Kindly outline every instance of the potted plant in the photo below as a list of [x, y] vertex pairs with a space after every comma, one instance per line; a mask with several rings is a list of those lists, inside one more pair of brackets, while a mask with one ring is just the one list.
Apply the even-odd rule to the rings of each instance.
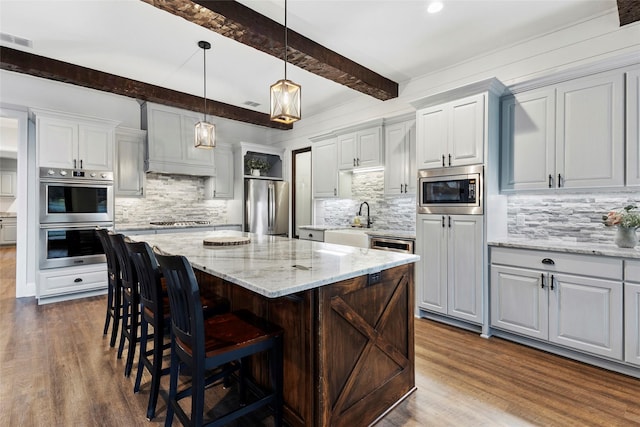
[[606, 226], [617, 226], [617, 232], [613, 243], [622, 248], [634, 248], [638, 241], [636, 231], [640, 226], [640, 213], [634, 209], [637, 207], [633, 205], [629, 205], [623, 208], [611, 211], [605, 215], [602, 216], [603, 224]]
[[259, 176], [267, 173], [270, 167], [267, 161], [261, 158], [251, 157], [246, 160], [246, 167], [250, 170], [250, 174], [254, 176]]

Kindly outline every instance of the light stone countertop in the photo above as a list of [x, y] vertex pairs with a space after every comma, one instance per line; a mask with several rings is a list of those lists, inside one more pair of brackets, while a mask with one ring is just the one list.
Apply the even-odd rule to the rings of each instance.
[[241, 228], [242, 224], [236, 223], [214, 223], [206, 224], [184, 225], [177, 226], [157, 225], [148, 224], [144, 225], [132, 225], [124, 223], [125, 224], [116, 224], [115, 231], [121, 233], [126, 234], [126, 232], [137, 231], [160, 230], [171, 229], [169, 230], [181, 229], [185, 229], [186, 232], [189, 229], [196, 229], [209, 228], [229, 226], [237, 226]]
[[640, 244], [634, 248], [619, 248], [614, 244], [598, 244], [586, 242], [576, 242], [556, 240], [538, 240], [516, 239], [506, 239], [487, 242], [489, 246], [550, 251], [579, 254], [604, 256], [633, 259], [640, 259]]
[[15, 218], [17, 217], [17, 213], [15, 212], [0, 212], [0, 218]]
[[[420, 256], [400, 253], [273, 236], [260, 235], [228, 230], [206, 232], [161, 234], [130, 236], [133, 240], [144, 241], [153, 246], [157, 246], [164, 252], [177, 255], [184, 255], [194, 267], [267, 297], [274, 298], [288, 295], [359, 276], [418, 261]], [[252, 242], [243, 245], [211, 247], [202, 245], [204, 237], [249, 236]]]

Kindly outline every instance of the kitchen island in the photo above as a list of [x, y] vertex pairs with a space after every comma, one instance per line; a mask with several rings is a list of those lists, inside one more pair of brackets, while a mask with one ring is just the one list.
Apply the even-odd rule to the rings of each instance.
[[[369, 426], [415, 389], [414, 372], [414, 264], [419, 256], [309, 241], [228, 231], [216, 231], [206, 233], [180, 233], [168, 235], [132, 236], [136, 240], [145, 241], [167, 253], [184, 255], [193, 265], [202, 293], [213, 292], [230, 299], [233, 310], [247, 309], [281, 326], [284, 330], [284, 382], [285, 418], [291, 426]], [[230, 246], [203, 246], [203, 238], [249, 236], [251, 240], [249, 244]], [[269, 384], [265, 359], [256, 358], [252, 368], [254, 376], [260, 384]]]

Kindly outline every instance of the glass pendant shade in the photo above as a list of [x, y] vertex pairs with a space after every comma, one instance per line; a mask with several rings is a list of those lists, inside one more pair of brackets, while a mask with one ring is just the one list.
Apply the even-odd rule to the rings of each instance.
[[293, 123], [301, 118], [301, 86], [289, 80], [282, 79], [270, 86], [271, 120], [287, 124]]
[[210, 149], [215, 147], [215, 125], [214, 125], [203, 120], [195, 124], [195, 148], [206, 148]]

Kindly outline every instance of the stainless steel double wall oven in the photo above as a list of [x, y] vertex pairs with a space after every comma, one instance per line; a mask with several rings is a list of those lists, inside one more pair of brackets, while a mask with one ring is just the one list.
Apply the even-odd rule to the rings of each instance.
[[42, 269], [101, 263], [106, 261], [102, 246], [95, 232], [97, 227], [113, 227], [114, 217], [113, 171], [98, 171], [50, 168], [40, 168], [39, 185], [40, 258], [39, 265]]

